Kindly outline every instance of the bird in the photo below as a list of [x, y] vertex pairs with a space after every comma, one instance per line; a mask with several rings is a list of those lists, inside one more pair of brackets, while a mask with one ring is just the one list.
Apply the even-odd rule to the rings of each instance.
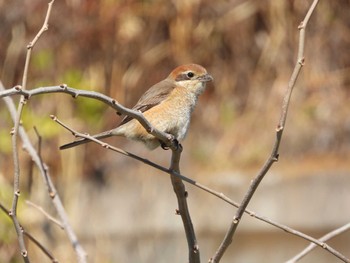
[[[177, 67], [163, 80], [149, 88], [140, 98], [136, 104], [132, 109], [141, 112], [154, 128], [171, 135], [178, 142], [182, 141], [185, 137], [190, 125], [191, 115], [197, 103], [199, 96], [204, 92], [207, 82], [213, 81], [213, 78], [202, 65], [195, 64], [186, 64]], [[123, 136], [129, 139], [142, 142], [148, 149], [153, 150], [160, 146], [164, 149], [167, 149], [161, 141], [151, 134], [135, 119], [129, 116], [125, 116], [116, 128], [94, 135], [92, 136], [97, 139], [101, 139], [113, 136]], [[82, 138], [67, 144], [60, 146], [61, 150], [77, 146], [92, 141], [85, 138]]]

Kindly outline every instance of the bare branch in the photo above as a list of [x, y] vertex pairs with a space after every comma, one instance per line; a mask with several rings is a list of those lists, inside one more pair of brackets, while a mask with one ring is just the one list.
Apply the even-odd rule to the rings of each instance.
[[[298, 28], [300, 30], [298, 54], [297, 61], [290, 79], [286, 93], [283, 101], [281, 115], [276, 131], [276, 138], [271, 155], [267, 160], [258, 174], [252, 181], [251, 184], [234, 216], [230, 226], [223, 240], [215, 254], [208, 262], [214, 263], [219, 262], [226, 250], [232, 242], [233, 236], [244, 213], [244, 212], [260, 183], [274, 162], [278, 161], [279, 154], [278, 152], [287, 116], [291, 95], [298, 76], [304, 63], [305, 28], [319, 0], [314, 0], [309, 9], [304, 19]], [[347, 258], [334, 249], [329, 249], [329, 245], [323, 244], [323, 247], [330, 251], [334, 255], [345, 262], [350, 262]]]
[[[177, 213], [181, 216], [185, 230], [188, 247], [189, 253], [189, 263], [200, 263], [200, 258], [199, 247], [197, 242], [195, 233], [187, 204], [187, 200], [188, 194], [182, 181], [178, 176], [171, 175], [171, 180], [173, 187], [175, 193], [177, 198], [178, 204], [178, 208]], [[180, 174], [180, 170], [179, 166], [182, 149], [182, 145], [179, 145], [176, 150], [172, 150], [172, 154], [171, 165], [169, 170]]]
[[[63, 123], [55, 116], [51, 114], [51, 117], [53, 120], [76, 136], [76, 137], [88, 139], [100, 145], [105, 148], [110, 150], [121, 154], [139, 161], [154, 168], [164, 172], [170, 175], [188, 183], [220, 199], [233, 206], [238, 208], [239, 204], [228, 197], [223, 193], [214, 190], [206, 186], [183, 175], [174, 169], [168, 169], [153, 162], [111, 145], [95, 138], [87, 134], [81, 133], [78, 132]], [[253, 211], [246, 209], [245, 212], [252, 217], [271, 225], [280, 229], [287, 233], [291, 234], [309, 241], [335, 255], [341, 254], [333, 248], [323, 242], [292, 228], [282, 224], [274, 221], [266, 217], [260, 215]], [[197, 247], [198, 250], [198, 246], [194, 246], [194, 252]], [[192, 246], [189, 247], [193, 248]]]
[[29, 205], [35, 208], [39, 211], [46, 217], [51, 221], [57, 225], [62, 229], [64, 229], [64, 226], [56, 219], [48, 213], [40, 206], [28, 200], [24, 201]]
[[[21, 230], [23, 234], [29, 238], [35, 245], [39, 247], [40, 250], [54, 263], [58, 263], [58, 261], [47, 248], [46, 248], [34, 237], [24, 229], [22, 225], [20, 225]], [[10, 217], [10, 212], [4, 205], [0, 203], [0, 209], [6, 214]]]
[[[0, 97], [4, 97], [16, 95], [23, 95], [29, 98], [37, 95], [49, 93], [64, 93], [69, 94], [75, 97], [81, 96], [96, 99], [106, 104], [119, 112], [122, 112], [136, 117], [139, 113], [131, 110], [122, 106], [113, 99], [101, 93], [90, 91], [80, 90], [68, 87], [65, 84], [60, 86], [44, 87], [24, 91], [17, 86], [11, 89], [3, 90], [0, 89]], [[97, 143], [106, 148], [132, 158], [142, 162], [146, 164], [171, 175], [179, 177], [180, 179], [197, 187], [217, 197], [231, 205], [239, 208], [239, 204], [235, 202], [222, 193], [214, 190], [202, 184], [180, 174], [175, 171], [170, 170], [154, 163], [148, 160], [121, 149], [117, 148], [99, 140], [98, 140], [87, 134], [80, 133], [72, 129], [58, 120], [56, 116], [51, 116], [55, 121], [71, 132], [74, 136], [88, 139]], [[288, 233], [298, 236], [324, 248], [323, 242], [318, 242], [317, 239], [311, 237], [301, 232], [295, 230], [289, 227], [257, 214], [251, 210], [245, 209], [245, 212], [251, 216], [276, 227]], [[330, 247], [325, 248], [331, 253], [335, 250]]]
[[[23, 146], [30, 156], [38, 168], [44, 182], [48, 184], [48, 188], [52, 191], [48, 193], [51, 198], [55, 208], [66, 233], [76, 253], [77, 258], [79, 263], [83, 263], [86, 262], [86, 253], [80, 244], [69, 222], [68, 217], [66, 213], [60, 198], [53, 184], [48, 170], [44, 169], [46, 166], [42, 161], [36, 150], [30, 141], [24, 129], [20, 125], [19, 130], [19, 135], [23, 143]], [[16, 111], [14, 103], [12, 99], [8, 97], [4, 98], [4, 99], [11, 116], [14, 122], [16, 116]], [[0, 91], [5, 89], [0, 81]]]
[[[17, 141], [17, 136], [20, 124], [20, 121], [24, 105], [26, 100], [24, 96], [21, 97], [14, 123], [14, 127], [11, 132], [12, 138], [13, 157], [14, 163], [14, 183], [13, 181], [14, 188], [14, 192], [11, 210], [10, 213], [12, 219], [17, 233], [20, 248], [22, 256], [25, 262], [29, 262], [28, 252], [27, 252], [23, 238], [23, 234], [20, 227], [17, 217], [17, 206], [20, 193], [19, 182], [20, 184], [20, 173], [18, 152]], [[48, 20], [50, 16], [52, 5], [55, 0], [51, 0], [51, 1], [48, 5], [48, 9], [46, 15], [46, 17], [41, 30], [38, 33], [33, 40], [27, 47], [27, 52], [22, 81], [22, 86], [24, 90], [26, 89], [28, 70], [31, 56], [31, 52], [34, 45], [43, 33], [48, 27]]]
[[[336, 229], [323, 236], [320, 238], [319, 239], [320, 242], [325, 242], [349, 230], [350, 228], [350, 223], [347, 224]], [[309, 253], [315, 248], [317, 247], [315, 243], [312, 243], [302, 251], [296, 255], [291, 259], [286, 262], [287, 263], [294, 263], [298, 261]]]
[[92, 98], [100, 101], [106, 104], [114, 109], [119, 113], [127, 115], [139, 121], [144, 128], [151, 134], [165, 143], [165, 145], [172, 149], [176, 149], [176, 144], [173, 139], [171, 135], [160, 131], [152, 126], [149, 121], [145, 118], [141, 112], [132, 110], [121, 105], [116, 100], [105, 95], [101, 93], [93, 91], [82, 90], [76, 89], [69, 87], [65, 84], [59, 86], [41, 87], [30, 90], [25, 90], [20, 87], [22, 86], [16, 86], [10, 89], [0, 92], [0, 98], [10, 96], [16, 95], [20, 95], [24, 96], [28, 100], [33, 96], [49, 93], [63, 93], [68, 94], [73, 96], [73, 98], [77, 98], [78, 96]]

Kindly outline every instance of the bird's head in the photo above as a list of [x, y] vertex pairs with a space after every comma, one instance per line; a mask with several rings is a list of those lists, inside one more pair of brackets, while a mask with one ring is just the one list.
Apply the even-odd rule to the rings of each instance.
[[212, 76], [208, 74], [207, 70], [203, 67], [197, 64], [185, 64], [187, 65], [182, 65], [176, 68], [172, 71], [168, 77], [170, 79], [176, 82], [176, 84], [186, 88], [198, 96], [200, 94], [204, 91], [206, 82], [212, 81], [213, 77]]

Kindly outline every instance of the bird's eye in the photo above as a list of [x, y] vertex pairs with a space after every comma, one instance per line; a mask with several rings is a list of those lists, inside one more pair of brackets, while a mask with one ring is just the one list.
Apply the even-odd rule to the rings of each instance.
[[192, 72], [188, 72], [187, 75], [188, 78], [190, 78], [194, 77], [194, 73]]

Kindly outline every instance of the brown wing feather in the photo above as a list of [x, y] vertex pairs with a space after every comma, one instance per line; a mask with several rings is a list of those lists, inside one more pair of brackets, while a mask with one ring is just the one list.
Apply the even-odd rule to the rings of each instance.
[[[132, 109], [137, 111], [144, 112], [159, 104], [168, 97], [171, 92], [175, 87], [175, 85], [172, 80], [166, 79], [154, 85], [143, 94], [137, 103]], [[127, 116], [125, 116], [119, 125], [120, 126], [128, 122], [134, 118]]]

